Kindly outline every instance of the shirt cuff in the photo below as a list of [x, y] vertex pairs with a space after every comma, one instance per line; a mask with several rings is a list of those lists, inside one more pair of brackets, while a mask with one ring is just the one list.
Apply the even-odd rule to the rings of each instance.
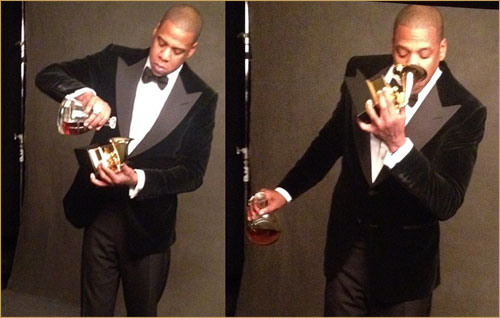
[[384, 165], [391, 169], [397, 164], [403, 160], [409, 153], [412, 149], [414, 145], [412, 141], [408, 138], [406, 138], [405, 143], [393, 153], [388, 152], [384, 159]]
[[275, 191], [279, 193], [286, 199], [287, 203], [291, 202], [292, 200], [292, 198], [290, 194], [284, 189], [280, 187], [278, 187], [274, 189]]
[[143, 170], [139, 169], [134, 169], [134, 170], [137, 174], [138, 181], [136, 186], [133, 188], [129, 188], [129, 195], [130, 199], [134, 199], [144, 187], [145, 183], [145, 174]]
[[66, 99], [74, 100], [77, 97], [87, 92], [91, 92], [95, 95], [97, 95], [95, 91], [95, 90], [92, 89], [88, 87], [84, 87], [77, 90], [72, 93], [65, 96]]

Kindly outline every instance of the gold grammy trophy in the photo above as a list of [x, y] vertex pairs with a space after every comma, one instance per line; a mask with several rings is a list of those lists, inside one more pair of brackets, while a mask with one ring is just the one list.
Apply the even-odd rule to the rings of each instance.
[[409, 65], [395, 64], [393, 70], [395, 77], [399, 79], [402, 87], [400, 92], [398, 86], [391, 87], [389, 83], [385, 82], [384, 78], [381, 77], [373, 81], [367, 80], [366, 81], [375, 105], [378, 104], [378, 99], [376, 93], [379, 90], [383, 89], [383, 87], [387, 87], [393, 89], [394, 103], [397, 108], [405, 107], [408, 103], [411, 95], [414, 84], [426, 78], [427, 72], [420, 66], [411, 64]]
[[87, 149], [88, 155], [94, 170], [96, 170], [99, 164], [109, 168], [116, 172], [120, 172], [127, 156], [128, 146], [129, 142], [133, 139], [125, 137], [114, 137], [109, 140], [111, 144], [108, 144]]
[[[395, 64], [393, 68], [394, 78], [399, 80], [401, 88], [397, 86], [391, 87], [391, 85], [385, 81], [384, 77], [382, 76], [372, 81], [367, 79], [366, 82], [377, 113], [379, 112], [378, 107], [378, 97], [375, 93], [385, 87], [391, 88], [392, 92], [394, 106], [399, 109], [408, 105], [414, 84], [426, 78], [427, 76], [425, 69], [417, 65], [411, 64], [409, 65]], [[364, 111], [357, 116], [363, 121], [370, 122], [369, 118], [365, 111]]]

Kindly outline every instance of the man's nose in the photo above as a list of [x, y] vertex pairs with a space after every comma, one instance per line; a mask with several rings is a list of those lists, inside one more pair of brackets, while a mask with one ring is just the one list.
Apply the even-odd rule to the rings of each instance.
[[167, 47], [168, 48], [163, 49], [160, 53], [160, 58], [163, 60], [168, 62], [170, 60], [171, 56], [171, 49]]
[[407, 65], [413, 64], [411, 65], [416, 65], [420, 66], [420, 56], [419, 58], [418, 54], [410, 54], [409, 59], [408, 57]]

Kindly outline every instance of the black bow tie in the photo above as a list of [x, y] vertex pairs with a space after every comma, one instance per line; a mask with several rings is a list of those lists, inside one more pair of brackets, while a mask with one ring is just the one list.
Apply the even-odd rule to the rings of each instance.
[[165, 88], [168, 82], [168, 77], [166, 76], [155, 76], [152, 72], [152, 70], [148, 67], [147, 66], [144, 70], [142, 77], [142, 81], [145, 83], [148, 83], [152, 81], [156, 82], [159, 88], [162, 90]]
[[408, 106], [413, 107], [416, 103], [418, 100], [418, 94], [413, 94], [409, 96]]
[[400, 84], [399, 84], [395, 78], [392, 78], [390, 82], [390, 86], [393, 87], [398, 87], [400, 89], [402, 88]]

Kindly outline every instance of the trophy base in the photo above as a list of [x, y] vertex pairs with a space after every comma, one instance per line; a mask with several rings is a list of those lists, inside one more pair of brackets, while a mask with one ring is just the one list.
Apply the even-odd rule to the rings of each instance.
[[93, 144], [91, 145], [74, 149], [75, 154], [78, 162], [81, 167], [89, 171], [96, 172], [98, 165], [102, 163], [102, 166], [107, 167], [117, 172], [121, 172], [121, 165], [119, 156], [112, 144], [101, 145], [101, 146]]

